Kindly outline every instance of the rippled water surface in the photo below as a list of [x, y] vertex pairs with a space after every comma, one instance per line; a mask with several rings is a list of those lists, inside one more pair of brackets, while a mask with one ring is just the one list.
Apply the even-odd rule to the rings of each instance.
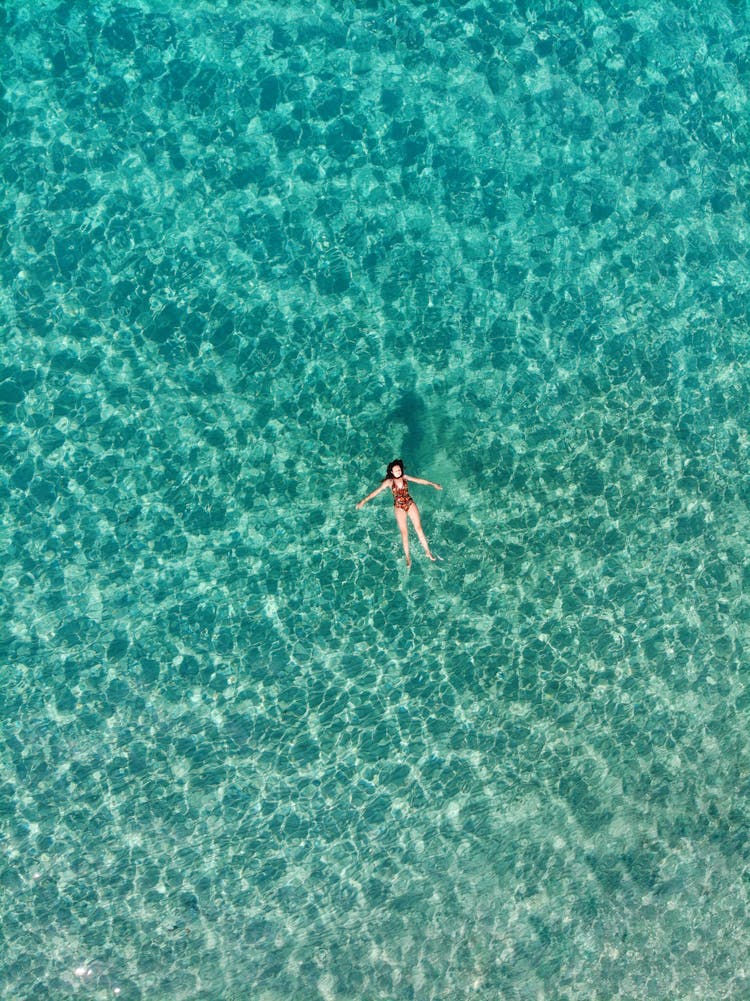
[[[750, 30], [743, 2], [343, 2], [7, 2], [0, 12], [0, 419], [1, 616], [0, 622], [0, 993], [4, 998], [253, 999], [260, 1001], [462, 1001], [750, 998], [750, 802], [748, 308]], [[438, 565], [416, 550], [407, 573], [388, 495], [354, 510], [398, 454], [411, 472], [445, 488], [412, 487]]]

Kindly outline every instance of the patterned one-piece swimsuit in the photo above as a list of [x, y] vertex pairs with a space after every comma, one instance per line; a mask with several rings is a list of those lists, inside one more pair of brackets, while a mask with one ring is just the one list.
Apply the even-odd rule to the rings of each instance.
[[405, 511], [409, 510], [410, 506], [414, 503], [408, 492], [408, 485], [404, 479], [402, 487], [397, 487], [395, 479], [391, 484], [391, 487], [394, 499], [394, 507]]

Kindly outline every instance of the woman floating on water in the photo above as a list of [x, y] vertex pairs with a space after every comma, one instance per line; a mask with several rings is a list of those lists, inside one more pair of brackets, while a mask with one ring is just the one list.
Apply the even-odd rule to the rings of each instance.
[[370, 500], [390, 486], [393, 494], [395, 515], [401, 535], [407, 566], [411, 566], [409, 544], [407, 515], [411, 519], [420, 542], [430, 560], [435, 561], [436, 557], [432, 554], [422, 528], [419, 512], [416, 504], [409, 494], [407, 482], [431, 486], [438, 490], [443, 490], [440, 485], [427, 480], [405, 475], [402, 460], [398, 459], [388, 464], [386, 476], [378, 487], [356, 505], [358, 511]]

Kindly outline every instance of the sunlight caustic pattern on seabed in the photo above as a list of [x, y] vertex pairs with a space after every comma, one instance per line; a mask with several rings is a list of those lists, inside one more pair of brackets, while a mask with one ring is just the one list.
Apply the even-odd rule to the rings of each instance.
[[[301, 4], [8, 2], [0, 13], [2, 228], [0, 235], [0, 483], [3, 553], [0, 629], [0, 838], [3, 847], [0, 992], [10, 997], [338, 999], [736, 999], [748, 993], [748, 903], [748, 395], [748, 22], [741, 3], [378, 2]], [[406, 576], [389, 501], [353, 508], [398, 454], [412, 473], [443, 483], [443, 493], [414, 488], [438, 566], [416, 555]]]

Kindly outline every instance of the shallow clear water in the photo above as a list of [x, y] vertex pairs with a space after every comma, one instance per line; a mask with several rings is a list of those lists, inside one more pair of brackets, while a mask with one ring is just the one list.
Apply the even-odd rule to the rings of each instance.
[[[5, 997], [341, 999], [750, 998], [749, 830], [748, 305], [750, 33], [743, 3], [459, 3], [8, 3], [0, 12], [2, 153], [0, 456], [3, 567], [0, 693], [0, 992]], [[407, 575], [388, 497], [354, 511], [395, 456], [445, 490], [413, 487], [429, 540], [444, 562], [430, 565], [417, 546]]]

